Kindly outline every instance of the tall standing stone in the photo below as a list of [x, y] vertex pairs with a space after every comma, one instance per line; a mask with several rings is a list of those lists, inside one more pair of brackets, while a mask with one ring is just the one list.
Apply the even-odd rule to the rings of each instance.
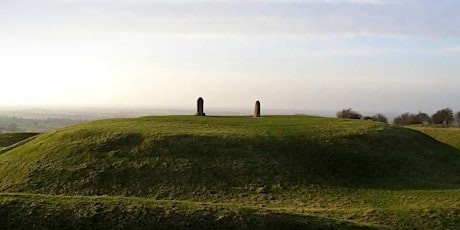
[[197, 101], [197, 113], [194, 115], [199, 116], [205, 116], [204, 109], [204, 101], [200, 96]]
[[261, 112], [261, 108], [260, 103], [259, 101], [256, 101], [254, 111], [254, 113], [253, 117], [260, 117]]

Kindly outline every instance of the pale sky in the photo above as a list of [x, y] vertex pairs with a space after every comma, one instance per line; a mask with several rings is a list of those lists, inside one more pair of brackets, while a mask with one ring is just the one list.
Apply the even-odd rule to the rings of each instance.
[[431, 112], [447, 107], [460, 111], [460, 1], [454, 0], [170, 0], [0, 0], [0, 106], [17, 105], [62, 106], [103, 106], [183, 108], [193, 107], [199, 96], [205, 98], [205, 106], [228, 108], [251, 108], [256, 100], [261, 100], [263, 109], [336, 110], [351, 107], [356, 110], [387, 112]]

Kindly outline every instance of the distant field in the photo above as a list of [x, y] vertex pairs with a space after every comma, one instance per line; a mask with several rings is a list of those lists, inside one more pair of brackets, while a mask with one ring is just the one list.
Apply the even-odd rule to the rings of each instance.
[[460, 128], [458, 127], [443, 128], [423, 127], [410, 127], [416, 130], [420, 131], [429, 135], [435, 139], [441, 142], [445, 143], [454, 147], [458, 149], [460, 149]]
[[223, 117], [163, 116], [132, 119], [113, 119], [90, 122], [42, 134], [0, 155], [0, 213], [0, 222], [9, 223], [8, 229], [28, 229], [34, 225], [49, 228], [60, 226], [69, 229], [81, 229], [93, 225], [100, 229], [141, 229], [146, 226], [153, 226], [157, 229], [205, 228], [211, 226], [222, 229], [233, 229], [237, 226], [244, 229], [456, 229], [460, 224], [460, 151], [453, 148], [415, 130], [366, 121], [303, 116], [266, 116], [259, 119], [248, 117]]

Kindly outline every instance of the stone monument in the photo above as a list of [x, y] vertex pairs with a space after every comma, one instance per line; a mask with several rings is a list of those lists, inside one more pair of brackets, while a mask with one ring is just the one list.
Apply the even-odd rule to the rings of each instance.
[[197, 113], [194, 115], [199, 116], [205, 116], [204, 109], [204, 101], [200, 96], [197, 101]]
[[254, 114], [253, 117], [260, 117], [261, 108], [260, 103], [259, 101], [256, 101], [254, 110]]

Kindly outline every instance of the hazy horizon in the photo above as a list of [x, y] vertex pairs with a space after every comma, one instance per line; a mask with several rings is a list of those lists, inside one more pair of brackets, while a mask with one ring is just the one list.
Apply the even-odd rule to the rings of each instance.
[[45, 0], [41, 1], [17, 0], [0, 2], [0, 89], [0, 107], [26, 107], [35, 108], [56, 107], [193, 109], [197, 98], [203, 97], [208, 108], [229, 108], [233, 110], [251, 108], [256, 100], [261, 100], [263, 109], [286, 111], [337, 111], [344, 108], [351, 108], [364, 114], [368, 111], [385, 113], [422, 112], [431, 113], [447, 107], [460, 111], [460, 64], [460, 2], [451, 0], [270, 0], [264, 1], [234, 0], [171, 0]]
[[[11, 117], [18, 117], [30, 119], [64, 118], [77, 119], [85, 119], [90, 120], [110, 118], [123, 118], [147, 116], [182, 115], [194, 115], [196, 112], [196, 105], [192, 105], [185, 107], [135, 107], [87, 106], [8, 106], [0, 107], [0, 116]], [[308, 109], [304, 110], [284, 109], [279, 109], [265, 108], [262, 103], [262, 115], [303, 115], [329, 117], [336, 117], [336, 113], [342, 109], [332, 110], [316, 110]], [[208, 116], [223, 116], [227, 115], [246, 116], [252, 116], [253, 110], [253, 104], [243, 108], [225, 108], [205, 105], [205, 111]], [[395, 117], [404, 112], [379, 111], [363, 110], [358, 112], [365, 116], [371, 116], [382, 112], [390, 121]], [[436, 111], [422, 111], [430, 114]]]

